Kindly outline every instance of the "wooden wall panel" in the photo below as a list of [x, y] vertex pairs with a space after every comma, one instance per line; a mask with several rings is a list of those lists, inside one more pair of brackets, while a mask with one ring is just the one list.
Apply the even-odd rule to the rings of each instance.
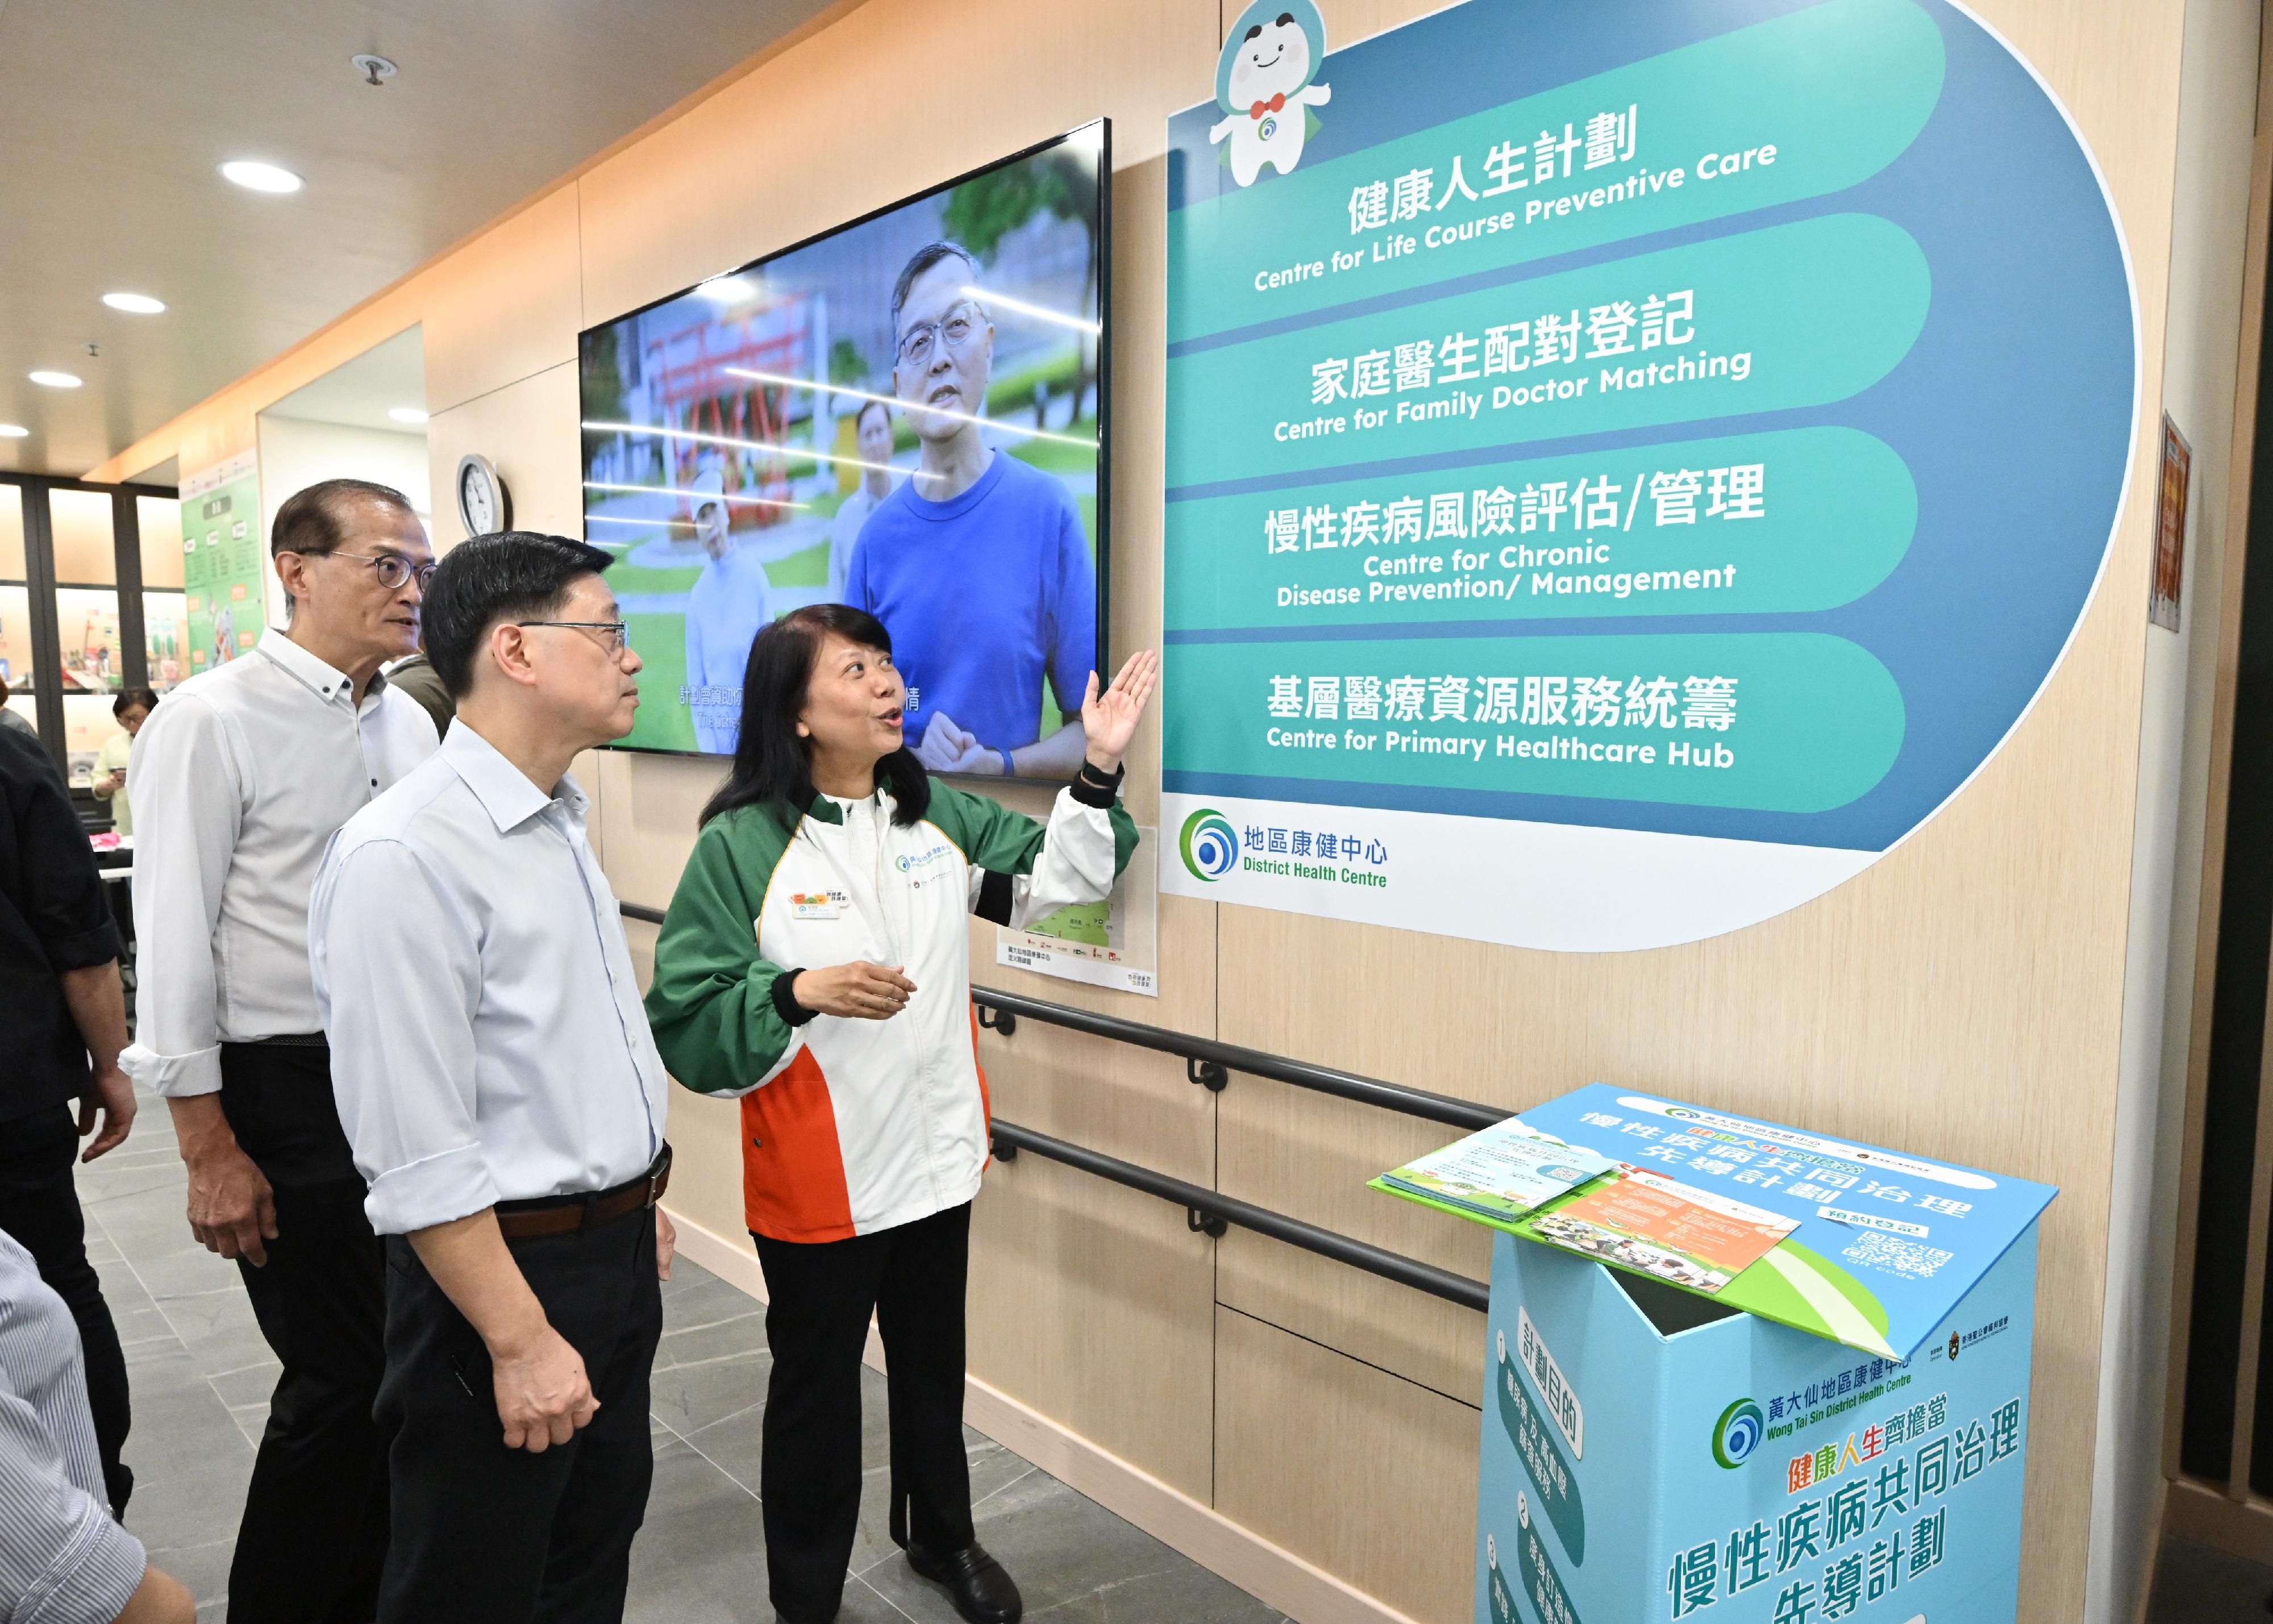
[[1012, 1163], [993, 1164], [974, 1209], [969, 1313], [970, 1373], [1197, 1499], [1208, 1499], [1212, 1442], [1212, 1246], [1173, 1205], [1025, 1154]]
[[1033, 1130], [1072, 1141], [1187, 1181], [1212, 1186], [1216, 1179], [1215, 1126], [1212, 1096], [1187, 1080], [1182, 1060], [1032, 1022], [1021, 1022], [1012, 1039], [982, 1029], [979, 1056], [988, 1077], [993, 1113]]
[[424, 310], [427, 409], [435, 415], [575, 358], [582, 307], [576, 187], [559, 187], [473, 242], [450, 261], [451, 275], [437, 277]]
[[[1236, 1074], [1218, 1103], [1219, 1187], [1227, 1194], [1480, 1280], [1489, 1277], [1489, 1231], [1367, 1188], [1368, 1179], [1462, 1136], [1456, 1129]], [[1346, 1352], [1465, 1403], [1474, 1403], [1482, 1386], [1483, 1321], [1473, 1311], [1253, 1234], [1234, 1231], [1219, 1253], [1218, 1298], [1230, 1306]]]
[[1426, 1624], [1466, 1624], [1471, 1617], [1480, 1411], [1232, 1310], [1220, 1307], [1216, 1319], [1216, 1508]]
[[[1224, 1238], [1218, 1253], [1217, 1298], [1221, 1305], [1350, 1356], [1462, 1403], [1474, 1403], [1485, 1383], [1485, 1320], [1480, 1313], [1250, 1232], [1234, 1228]], [[1480, 1260], [1474, 1272], [1488, 1271], [1489, 1245], [1469, 1245]]]
[[658, 909], [667, 907], [696, 837], [700, 811], [725, 774], [724, 760], [609, 752], [601, 759], [599, 804], [607, 850], [606, 871], [620, 900]]
[[[433, 483], [432, 541], [438, 550], [446, 550], [465, 536], [458, 513], [454, 482], [457, 466], [463, 454], [476, 452], [491, 459], [511, 495], [514, 527], [577, 536], [582, 534], [577, 377], [574, 362], [565, 362], [433, 415], [427, 426], [429, 465]], [[430, 379], [436, 367], [434, 340], [431, 331], [426, 337]]]

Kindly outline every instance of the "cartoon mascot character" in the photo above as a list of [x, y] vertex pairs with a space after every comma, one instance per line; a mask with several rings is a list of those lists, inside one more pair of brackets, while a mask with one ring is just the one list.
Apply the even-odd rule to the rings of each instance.
[[1228, 141], [1228, 162], [1236, 183], [1242, 188], [1252, 183], [1266, 163], [1285, 176], [1298, 164], [1313, 116], [1309, 109], [1330, 101], [1330, 86], [1311, 82], [1325, 55], [1324, 26], [1313, 0], [1254, 0], [1237, 19], [1225, 44], [1217, 75], [1217, 101], [1227, 116], [1209, 131], [1212, 143]]

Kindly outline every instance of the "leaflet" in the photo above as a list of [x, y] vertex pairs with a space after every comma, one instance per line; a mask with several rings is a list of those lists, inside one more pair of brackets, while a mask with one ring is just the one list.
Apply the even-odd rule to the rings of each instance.
[[1504, 1225], [1611, 1169], [1614, 1164], [1607, 1157], [1532, 1132], [1517, 1118], [1512, 1118], [1378, 1177], [1371, 1185], [1384, 1192]]
[[1707, 1295], [1716, 1293], [1799, 1227], [1798, 1221], [1684, 1184], [1630, 1164], [1617, 1164], [1618, 1179], [1586, 1191], [1549, 1213], [1534, 1215], [1520, 1232], [1556, 1246], [1615, 1263]]

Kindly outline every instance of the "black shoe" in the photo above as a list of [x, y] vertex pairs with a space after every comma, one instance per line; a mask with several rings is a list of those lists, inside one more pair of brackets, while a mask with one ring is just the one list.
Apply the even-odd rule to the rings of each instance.
[[945, 1587], [958, 1614], [971, 1624], [1016, 1624], [1022, 1616], [1023, 1602], [1016, 1586], [1001, 1565], [977, 1543], [951, 1553], [933, 1553], [911, 1542], [904, 1549], [910, 1566], [919, 1575]]

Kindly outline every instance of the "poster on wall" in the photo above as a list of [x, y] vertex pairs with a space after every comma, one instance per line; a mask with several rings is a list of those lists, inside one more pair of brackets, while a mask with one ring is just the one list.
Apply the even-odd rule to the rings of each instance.
[[1843, 882], [1902, 841], [1966, 784], [2033, 705], [2097, 588], [2124, 497], [2135, 423], [2139, 351], [2128, 259], [2097, 165], [2049, 89], [1998, 35], [1947, 0], [1729, 0], [1722, 4], [1470, 3], [1332, 53], [1309, 0], [1257, 0], [1232, 23], [1211, 101], [1170, 120], [1165, 550], [1163, 887], [1172, 893], [1529, 947], [1601, 952], [1692, 941], [1763, 920]]
[[184, 480], [179, 488], [188, 640], [186, 674], [195, 675], [242, 655], [256, 646], [265, 625], [266, 556], [260, 522], [256, 453], [247, 452]]
[[1128, 865], [1103, 902], [1065, 907], [1017, 929], [998, 925], [996, 962], [1000, 965], [1149, 997], [1158, 997], [1157, 910], [1159, 853], [1156, 830], [1140, 827], [1138, 842]]

